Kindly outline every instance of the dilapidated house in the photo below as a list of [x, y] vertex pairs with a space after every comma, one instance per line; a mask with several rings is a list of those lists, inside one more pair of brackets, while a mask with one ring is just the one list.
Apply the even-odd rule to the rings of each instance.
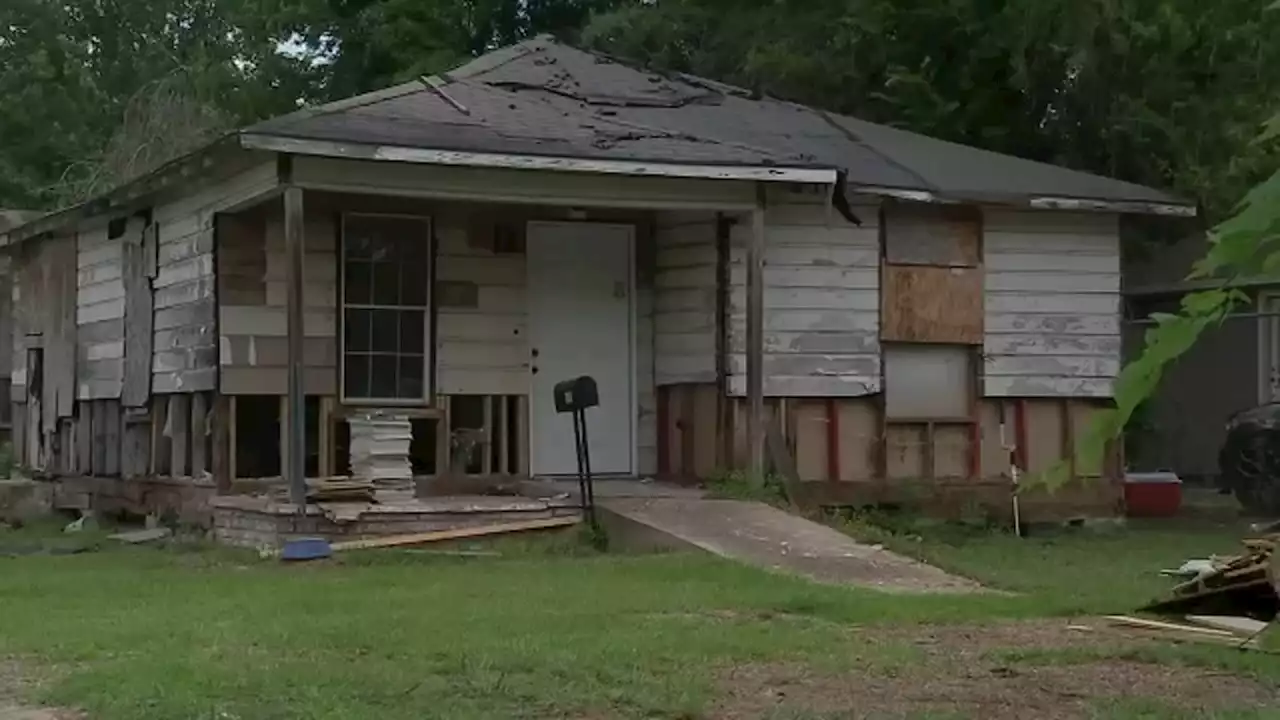
[[[596, 471], [622, 477], [706, 478], [733, 468], [759, 472], [770, 426], [785, 438], [802, 480], [854, 503], [924, 499], [952, 509], [984, 497], [1004, 506], [1011, 460], [1032, 472], [1068, 457], [1090, 413], [1108, 404], [1120, 360], [1119, 218], [1123, 213], [1194, 214], [1194, 207], [1156, 190], [966, 147], [781, 101], [697, 77], [656, 75], [541, 37], [482, 57], [451, 72], [262, 122], [93, 200], [18, 226], [4, 234], [13, 290], [13, 405], [20, 461], [53, 477], [205, 488], [229, 496], [266, 477], [342, 475], [348, 470], [348, 416], [377, 407], [411, 419], [413, 472], [423, 476], [550, 477], [575, 471], [572, 425], [554, 412], [553, 383], [586, 373], [598, 380], [602, 403], [588, 416]], [[1119, 496], [1113, 483], [1097, 483], [1046, 503], [1113, 506]], [[1072, 466], [1075, 476], [1100, 476], [1105, 468]], [[456, 440], [465, 431], [475, 446], [458, 453]], [[306, 439], [290, 453], [287, 437]]]

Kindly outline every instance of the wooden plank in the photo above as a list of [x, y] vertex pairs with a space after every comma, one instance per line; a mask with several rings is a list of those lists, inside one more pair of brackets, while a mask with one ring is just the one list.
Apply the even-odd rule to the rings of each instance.
[[518, 474], [524, 476], [529, 475], [529, 447], [530, 443], [529, 422], [529, 399], [524, 395], [516, 397], [517, 407], [517, 429], [516, 438], [519, 445], [518, 450]]
[[193, 478], [201, 478], [208, 469], [208, 402], [207, 395], [201, 391], [190, 396], [190, 428], [191, 448], [190, 452], [191, 474]]
[[92, 418], [91, 422], [92, 442], [91, 457], [88, 474], [99, 476], [106, 476], [107, 460], [107, 454], [108, 420], [106, 416], [106, 400], [94, 400], [89, 403], [91, 410]]
[[217, 387], [218, 373], [218, 367], [207, 367], [199, 369], [152, 374], [153, 393], [160, 394], [186, 393], [213, 390]]
[[881, 338], [888, 341], [982, 344], [984, 337], [984, 306], [982, 269], [978, 268], [949, 268], [885, 265], [884, 278]]
[[435, 471], [437, 475], [448, 475], [452, 468], [451, 435], [452, 431], [450, 410], [451, 404], [451, 397], [443, 395], [437, 395], [437, 401], [441, 414], [437, 427], [436, 448], [436, 464]]
[[1106, 619], [1114, 624], [1144, 629], [1173, 631], [1229, 638], [1235, 637], [1234, 633], [1230, 631], [1193, 625], [1177, 624], [1129, 616], [1113, 616], [1106, 616]]
[[763, 277], [766, 227], [766, 202], [764, 185], [756, 184], [756, 206], [752, 215], [753, 222], [747, 257], [747, 334], [746, 371], [748, 408], [747, 419], [748, 462], [747, 467], [749, 482], [758, 484], [764, 482], [764, 452], [765, 438], [764, 415], [764, 314], [765, 306]]
[[510, 448], [511, 440], [508, 420], [510, 401], [509, 396], [500, 396], [496, 398], [498, 403], [495, 430], [493, 441], [497, 443], [498, 455], [498, 472], [502, 474], [511, 473], [510, 458]]
[[211, 417], [211, 452], [210, 465], [218, 495], [229, 495], [234, 477], [234, 462], [233, 451], [235, 446], [233, 409], [235, 397], [218, 394], [214, 396], [214, 405]]
[[113, 477], [120, 475], [120, 454], [122, 446], [121, 429], [121, 409], [118, 400], [102, 400], [103, 410], [102, 415], [106, 425], [103, 435], [103, 441], [105, 445], [104, 466], [102, 472], [97, 474]]
[[392, 536], [381, 538], [333, 543], [330, 548], [336, 552], [352, 550], [398, 547], [461, 539], [567, 527], [578, 525], [582, 521], [575, 517], [567, 517], [525, 521], [413, 534]]
[[125, 414], [122, 430], [121, 475], [126, 478], [136, 478], [145, 476], [148, 471], [151, 433], [150, 428], [150, 416], [144, 409], [124, 410]]
[[92, 416], [94, 403], [90, 401], [81, 401], [78, 403], [76, 420], [77, 428], [75, 433], [76, 443], [76, 459], [77, 472], [84, 474], [90, 474], [93, 466], [93, 459], [94, 445]]
[[328, 477], [334, 475], [333, 466], [334, 455], [333, 428], [335, 398], [327, 396], [319, 398], [318, 436], [318, 469], [320, 477]]
[[170, 453], [169, 474], [174, 477], [188, 477], [190, 441], [190, 395], [174, 394], [168, 397], [168, 406], [166, 422]]

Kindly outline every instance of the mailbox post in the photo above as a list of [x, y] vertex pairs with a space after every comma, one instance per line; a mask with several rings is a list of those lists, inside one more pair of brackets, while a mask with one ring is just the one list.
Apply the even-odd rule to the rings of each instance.
[[556, 412], [572, 414], [580, 494], [583, 511], [593, 529], [597, 526], [594, 503], [594, 490], [591, 469], [588, 432], [585, 417], [586, 409], [599, 406], [599, 395], [596, 381], [587, 375], [558, 383], [554, 387]]

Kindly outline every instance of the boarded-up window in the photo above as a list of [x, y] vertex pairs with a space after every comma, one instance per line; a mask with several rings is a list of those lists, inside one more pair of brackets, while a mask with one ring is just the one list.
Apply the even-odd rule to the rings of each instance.
[[885, 411], [889, 420], [935, 420], [967, 418], [972, 412], [974, 377], [972, 348], [958, 345], [887, 344], [883, 347]]
[[885, 259], [887, 263], [907, 265], [927, 265], [947, 267], [975, 267], [980, 264], [982, 229], [981, 210], [970, 206], [943, 206], [919, 203], [891, 203], [885, 207], [883, 227]]
[[343, 400], [363, 402], [424, 403], [431, 395], [430, 299], [431, 295], [431, 230], [428, 218], [406, 216], [351, 214], [343, 218], [343, 300], [342, 384]]
[[983, 343], [984, 314], [982, 268], [958, 268], [886, 265], [883, 274], [882, 322], [881, 339], [888, 341], [975, 344]]
[[917, 203], [890, 203], [885, 206], [882, 227], [884, 266], [882, 281], [882, 339], [889, 341], [936, 343], [978, 344], [983, 343], [984, 311], [983, 270], [981, 266], [982, 222], [979, 208], [964, 206], [945, 206]]

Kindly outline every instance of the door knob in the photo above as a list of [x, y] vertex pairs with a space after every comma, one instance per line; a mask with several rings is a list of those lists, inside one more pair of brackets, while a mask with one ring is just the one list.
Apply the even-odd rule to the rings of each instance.
[[531, 355], [534, 359], [539, 357], [539, 351], [536, 347], [531, 350]]

